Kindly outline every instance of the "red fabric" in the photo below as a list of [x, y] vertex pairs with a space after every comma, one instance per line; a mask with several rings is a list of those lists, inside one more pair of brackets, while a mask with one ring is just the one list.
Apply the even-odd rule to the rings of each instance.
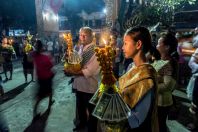
[[50, 56], [42, 54], [35, 54], [33, 55], [34, 59], [34, 63], [36, 68], [37, 77], [40, 79], [47, 79], [53, 76], [54, 74], [52, 71], [53, 64], [51, 60], [52, 60]]

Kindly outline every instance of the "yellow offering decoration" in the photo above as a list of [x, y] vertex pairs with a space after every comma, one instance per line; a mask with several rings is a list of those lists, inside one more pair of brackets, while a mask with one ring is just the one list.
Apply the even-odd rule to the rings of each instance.
[[81, 68], [81, 64], [80, 64], [82, 60], [82, 59], [78, 54], [77, 52], [73, 50], [73, 44], [72, 37], [71, 33], [66, 33], [68, 34], [64, 34], [63, 36], [65, 40], [67, 43], [67, 50], [64, 56], [64, 70], [66, 70], [79, 71]]
[[[11, 42], [13, 41], [9, 41], [9, 44], [5, 43], [2, 43], [2, 48], [9, 50], [9, 52], [10, 52], [14, 53], [15, 51], [13, 47]], [[12, 40], [11, 38], [10, 40]]]
[[101, 67], [102, 73], [102, 78], [99, 91], [100, 93], [108, 90], [108, 88], [113, 88], [114, 92], [118, 92], [118, 89], [116, 85], [115, 84], [117, 80], [116, 79], [114, 75], [113, 76], [113, 72], [112, 68], [113, 70], [112, 62], [115, 54], [114, 53], [113, 49], [109, 46], [105, 45], [105, 47], [104, 48], [100, 48], [98, 47], [95, 49], [96, 55], [98, 58], [97, 60], [99, 61]]
[[24, 50], [25, 50], [26, 55], [27, 54], [31, 51], [33, 50], [33, 48], [31, 44], [27, 43]]
[[28, 30], [27, 35], [27, 37], [29, 44], [31, 40], [33, 36], [33, 34], [32, 36]]
[[97, 59], [101, 67], [102, 75], [101, 79], [101, 83], [98, 90], [91, 99], [90, 102], [96, 106], [92, 114], [94, 116], [98, 118], [101, 122], [103, 131], [110, 132], [122, 132], [124, 128], [124, 123], [127, 118], [128, 118], [130, 110], [129, 108], [124, 102], [121, 97], [119, 93], [119, 90], [116, 84], [116, 79], [113, 73], [113, 68], [112, 63], [114, 59], [115, 55], [115, 51], [114, 50], [111, 46], [107, 45], [103, 46], [105, 47], [99, 47], [95, 48], [96, 55], [98, 59]]

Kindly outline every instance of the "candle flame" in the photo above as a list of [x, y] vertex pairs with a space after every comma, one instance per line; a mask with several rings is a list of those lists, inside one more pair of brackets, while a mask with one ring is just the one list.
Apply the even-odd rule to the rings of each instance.
[[104, 38], [102, 39], [105, 45], [107, 45], [107, 43], [105, 39]]

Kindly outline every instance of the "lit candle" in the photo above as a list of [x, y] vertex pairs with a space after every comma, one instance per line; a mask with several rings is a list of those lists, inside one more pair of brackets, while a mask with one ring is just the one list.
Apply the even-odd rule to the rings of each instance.
[[104, 45], [107, 45], [107, 43], [105, 39], [103, 37], [103, 41]]

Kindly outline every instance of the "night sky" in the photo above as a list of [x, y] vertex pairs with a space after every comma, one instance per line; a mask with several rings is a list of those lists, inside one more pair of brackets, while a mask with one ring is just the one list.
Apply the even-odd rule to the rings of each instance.
[[[31, 26], [36, 23], [35, 6], [35, 0], [0, 0], [0, 19], [4, 18], [3, 19], [4, 26], [16, 27], [21, 28], [19, 27], [33, 28], [35, 28]], [[102, 0], [63, 0], [64, 4], [62, 6], [62, 11], [58, 12], [62, 15], [69, 15], [73, 14], [73, 15], [81, 12], [81, 10], [83, 10], [88, 13], [99, 11], [100, 12], [103, 10], [104, 6], [104, 1]]]
[[35, 13], [35, 9], [34, 0], [1, 0], [0, 7], [0, 15], [3, 19], [4, 26], [8, 26], [12, 27], [14, 26], [19, 28], [23, 27], [30, 28], [35, 28], [31, 26], [34, 25], [35, 25], [36, 20], [34, 19], [36, 18]]

